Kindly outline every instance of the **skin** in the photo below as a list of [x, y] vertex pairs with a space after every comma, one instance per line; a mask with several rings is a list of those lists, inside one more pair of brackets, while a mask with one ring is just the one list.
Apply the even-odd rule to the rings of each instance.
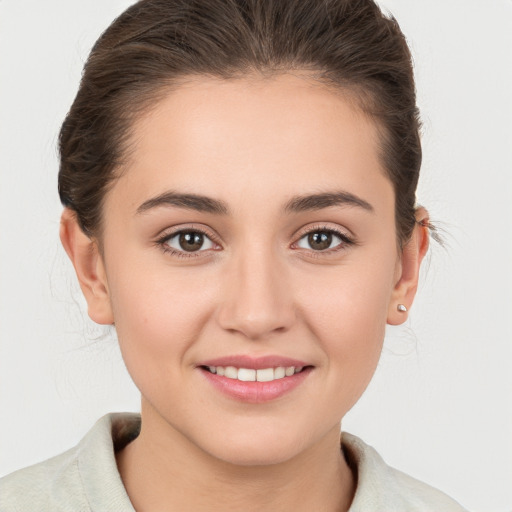
[[[394, 192], [378, 156], [378, 137], [375, 124], [346, 97], [302, 76], [286, 74], [270, 79], [257, 78], [229, 81], [202, 78], [193, 80], [173, 91], [133, 126], [131, 159], [105, 199], [102, 247], [81, 232], [71, 211], [63, 211], [60, 239], [73, 262], [93, 320], [101, 324], [115, 324], [125, 364], [142, 395], [142, 430], [138, 438], [116, 455], [121, 476], [136, 510], [212, 510], [279, 510], [348, 510], [355, 490], [355, 479], [339, 448], [340, 420], [365, 391], [380, 357], [386, 323], [401, 324], [408, 315], [397, 311], [397, 304], [411, 306], [417, 286], [419, 267], [428, 245], [428, 230], [419, 224], [403, 250], [398, 249], [394, 217]], [[305, 361], [314, 367], [302, 384], [288, 394], [264, 404], [247, 404], [225, 396], [209, 384], [197, 366], [202, 361], [232, 354], [288, 356]], [[219, 214], [163, 204], [137, 213], [143, 203], [168, 191], [207, 196], [224, 202], [230, 213]], [[156, 240], [176, 229], [203, 228], [213, 241], [187, 259], [169, 253]], [[309, 211], [291, 212], [283, 208], [294, 197], [342, 190], [371, 204], [371, 210], [354, 204], [340, 204]], [[312, 248], [305, 233], [335, 229], [354, 241], [351, 245], [335, 237], [327, 250]], [[417, 220], [427, 220], [426, 210], [418, 209]]]

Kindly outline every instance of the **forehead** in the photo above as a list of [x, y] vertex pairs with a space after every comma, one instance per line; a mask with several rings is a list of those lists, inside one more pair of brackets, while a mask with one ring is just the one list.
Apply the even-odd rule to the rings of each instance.
[[351, 98], [302, 75], [285, 74], [269, 78], [250, 78], [227, 80], [201, 77], [186, 82], [163, 97], [150, 111], [135, 122], [132, 131], [130, 159], [114, 189], [125, 188], [124, 197], [132, 200], [134, 209], [145, 199], [171, 188], [186, 192], [233, 199], [241, 195], [265, 197], [270, 201], [281, 196], [302, 194], [341, 187], [357, 195], [367, 194], [382, 187], [392, 189], [381, 166], [378, 149], [378, 132], [375, 123], [362, 112]]

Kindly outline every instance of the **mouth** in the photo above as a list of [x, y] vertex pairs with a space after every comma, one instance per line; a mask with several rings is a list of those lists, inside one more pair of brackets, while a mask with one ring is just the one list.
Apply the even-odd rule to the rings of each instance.
[[294, 376], [294, 375], [302, 372], [311, 366], [305, 365], [307, 366], [282, 366], [257, 369], [251, 368], [238, 368], [234, 366], [201, 366], [202, 369], [216, 375], [230, 379], [246, 382], [270, 382]]
[[230, 357], [207, 361], [197, 366], [207, 381], [218, 391], [223, 395], [233, 400], [254, 404], [268, 402], [288, 394], [301, 385], [314, 370], [314, 366], [294, 359], [270, 356], [266, 357], [254, 358], [243, 356]]

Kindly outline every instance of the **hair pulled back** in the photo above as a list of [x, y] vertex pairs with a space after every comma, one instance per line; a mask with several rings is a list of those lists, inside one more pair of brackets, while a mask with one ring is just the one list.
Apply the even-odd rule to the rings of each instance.
[[63, 205], [75, 211], [82, 230], [90, 236], [100, 236], [103, 198], [127, 155], [130, 129], [136, 119], [182, 80], [192, 75], [205, 75], [225, 79], [238, 78], [255, 71], [266, 75], [294, 70], [308, 70], [318, 80], [347, 92], [357, 99], [360, 108], [375, 119], [380, 130], [380, 145], [382, 164], [394, 187], [396, 227], [399, 243], [409, 238], [415, 223], [415, 194], [421, 163], [420, 126], [410, 52], [396, 19], [384, 15], [372, 0], [141, 0], [129, 8], [115, 20], [96, 42], [85, 65], [78, 93], [62, 126], [59, 139], [60, 147], [59, 195]]

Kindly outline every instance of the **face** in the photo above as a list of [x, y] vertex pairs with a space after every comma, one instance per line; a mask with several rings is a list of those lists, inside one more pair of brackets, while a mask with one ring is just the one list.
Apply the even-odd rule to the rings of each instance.
[[375, 370], [383, 342], [384, 330], [402, 268], [396, 242], [393, 189], [379, 161], [377, 127], [343, 96], [300, 76], [283, 75], [277, 78], [230, 81], [198, 79], [172, 92], [134, 126], [132, 159], [106, 197], [104, 209], [103, 254], [105, 285], [124, 360], [143, 400], [143, 424], [165, 435], [180, 436], [197, 449], [219, 459], [245, 465], [283, 462], [339, 433], [339, 422], [364, 391]]

